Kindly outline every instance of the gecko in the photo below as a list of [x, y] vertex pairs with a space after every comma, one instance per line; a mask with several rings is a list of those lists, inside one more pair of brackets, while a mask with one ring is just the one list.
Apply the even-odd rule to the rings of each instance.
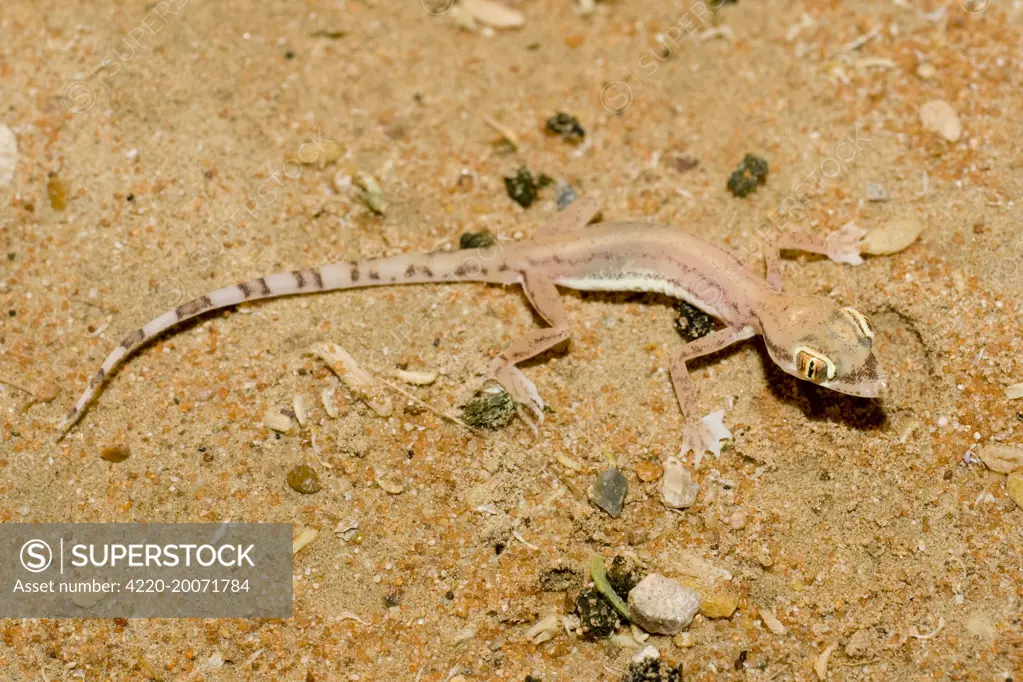
[[426, 253], [335, 263], [318, 267], [276, 273], [217, 289], [168, 311], [127, 335], [107, 357], [58, 429], [58, 441], [74, 426], [113, 370], [132, 353], [165, 330], [201, 314], [251, 301], [301, 294], [386, 285], [471, 282], [521, 286], [527, 300], [548, 326], [532, 330], [513, 342], [495, 358], [484, 382], [497, 382], [515, 402], [520, 416], [536, 433], [544, 418], [544, 403], [534, 383], [516, 366], [569, 339], [572, 332], [557, 287], [584, 291], [657, 292], [685, 301], [723, 322], [725, 327], [680, 347], [668, 371], [683, 417], [681, 456], [693, 452], [698, 462], [706, 451], [720, 457], [722, 441], [732, 437], [723, 421], [723, 410], [701, 415], [698, 393], [687, 371], [686, 363], [758, 335], [763, 338], [769, 358], [789, 375], [855, 397], [878, 397], [886, 391], [886, 376], [873, 348], [874, 332], [867, 317], [853, 307], [844, 307], [826, 297], [788, 293], [782, 290], [780, 255], [782, 250], [821, 254], [838, 263], [861, 264], [860, 247], [865, 232], [851, 223], [827, 236], [781, 232], [763, 242], [766, 276], [758, 275], [731, 252], [676, 228], [642, 222], [592, 222], [599, 212], [599, 201], [584, 195], [542, 226], [532, 240], [468, 250]]

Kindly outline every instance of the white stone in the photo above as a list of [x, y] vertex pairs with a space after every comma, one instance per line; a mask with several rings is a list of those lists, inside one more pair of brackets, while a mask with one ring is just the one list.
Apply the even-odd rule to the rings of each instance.
[[632, 621], [648, 632], [661, 634], [674, 635], [690, 624], [700, 608], [700, 598], [697, 592], [674, 580], [658, 574], [649, 574], [628, 595], [629, 610]]
[[951, 105], [943, 100], [932, 100], [923, 105], [920, 110], [920, 118], [925, 129], [938, 134], [950, 142], [955, 142], [959, 140], [962, 134], [962, 125], [958, 115]]
[[696, 500], [701, 487], [692, 478], [690, 473], [676, 457], [669, 457], [664, 465], [664, 473], [661, 485], [662, 500], [666, 507], [678, 509], [690, 507]]

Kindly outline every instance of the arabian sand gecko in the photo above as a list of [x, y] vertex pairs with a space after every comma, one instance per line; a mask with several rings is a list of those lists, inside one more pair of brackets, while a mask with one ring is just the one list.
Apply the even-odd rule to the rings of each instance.
[[697, 393], [685, 367], [687, 361], [761, 334], [772, 361], [791, 375], [846, 394], [875, 398], [886, 388], [885, 376], [872, 349], [873, 331], [866, 317], [853, 308], [839, 306], [828, 298], [782, 293], [779, 256], [781, 248], [823, 254], [837, 262], [860, 264], [859, 245], [864, 232], [850, 224], [825, 238], [788, 234], [765, 245], [766, 279], [756, 274], [730, 252], [673, 228], [637, 222], [591, 223], [600, 206], [591, 196], [577, 200], [538, 231], [534, 240], [473, 250], [405, 255], [277, 273], [218, 289], [169, 311], [128, 335], [109, 355], [58, 429], [61, 439], [78, 419], [112, 370], [133, 351], [168, 328], [200, 314], [254, 300], [314, 292], [387, 285], [470, 281], [521, 286], [531, 305], [550, 326], [528, 332], [498, 355], [486, 380], [498, 382], [517, 403], [520, 415], [535, 430], [521, 408], [528, 408], [542, 424], [544, 403], [533, 383], [515, 366], [570, 338], [571, 330], [556, 287], [580, 290], [659, 292], [686, 301], [723, 321], [727, 327], [684, 345], [671, 365], [670, 376], [685, 420], [681, 455], [693, 451], [698, 461], [706, 450], [720, 456], [720, 441], [732, 436], [723, 424], [723, 410], [700, 417]]

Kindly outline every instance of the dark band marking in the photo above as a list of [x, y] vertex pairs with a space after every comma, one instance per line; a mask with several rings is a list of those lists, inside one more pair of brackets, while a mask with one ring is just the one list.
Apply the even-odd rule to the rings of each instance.
[[501, 263], [499, 267], [498, 268], [498, 272], [504, 272], [510, 269], [507, 263]]
[[392, 276], [389, 278], [390, 282], [395, 282], [397, 278], [394, 276]]
[[[371, 280], [379, 280], [380, 276], [379, 272], [374, 270], [370, 270], [368, 274], [368, 278]], [[393, 282], [393, 277], [392, 280]]]
[[248, 299], [252, 294], [252, 290], [249, 284], [245, 283], [241, 283], [236, 286], [242, 292], [243, 298]]
[[420, 273], [427, 277], [433, 277], [433, 272], [429, 266], [420, 266]]
[[481, 267], [477, 264], [460, 264], [454, 272], [455, 276], [462, 276], [474, 274], [478, 273]]
[[297, 287], [300, 289], [304, 288], [305, 284], [305, 277], [300, 270], [296, 270], [291, 272], [296, 282]]
[[99, 386], [103, 381], [105, 376], [105, 372], [101, 367], [97, 372], [90, 381], [90, 388], [95, 388]]
[[315, 285], [318, 289], [324, 289], [324, 284], [321, 272], [318, 268], [314, 268], [310, 270], [310, 272], [313, 278]]
[[414, 277], [416, 269], [414, 264], [410, 264], [405, 272], [405, 277], [407, 278]]
[[137, 329], [122, 340], [121, 346], [126, 350], [128, 350], [143, 340], [145, 335], [143, 329]]
[[76, 406], [72, 407], [67, 416], [66, 419], [69, 419], [75, 416], [78, 412], [78, 407]]
[[352, 282], [358, 282], [360, 277], [359, 266], [358, 262], [352, 261], [354, 262], [350, 262], [350, 278]]
[[271, 291], [264, 277], [261, 277], [255, 280], [256, 285], [260, 288], [260, 295], [267, 296], [271, 294]]
[[176, 309], [176, 313], [179, 319], [186, 318], [213, 307], [212, 302], [209, 297], [205, 295], [181, 305]]

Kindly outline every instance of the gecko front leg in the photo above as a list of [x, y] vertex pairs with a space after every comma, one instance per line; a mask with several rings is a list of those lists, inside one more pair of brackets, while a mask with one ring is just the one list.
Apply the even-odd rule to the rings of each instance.
[[[527, 299], [537, 312], [551, 327], [532, 331], [514, 342], [495, 359], [487, 379], [499, 383], [519, 407], [519, 414], [534, 432], [538, 433], [537, 425], [542, 424], [544, 404], [535, 386], [515, 365], [534, 356], [538, 355], [570, 337], [571, 333], [559, 294], [553, 282], [547, 276], [526, 270], [522, 275], [522, 286]], [[523, 406], [531, 410], [536, 417], [536, 424], [526, 418], [521, 409]]]
[[699, 414], [697, 392], [685, 366], [687, 361], [722, 350], [732, 344], [752, 337], [756, 334], [750, 326], [725, 328], [689, 343], [679, 352], [670, 369], [670, 373], [673, 385], [685, 422], [682, 447], [679, 455], [684, 457], [691, 449], [695, 454], [695, 463], [699, 464], [704, 452], [712, 452], [716, 457], [720, 456], [720, 441], [732, 436], [723, 423], [723, 411], [719, 410], [701, 418]]
[[824, 237], [807, 233], [784, 233], [765, 245], [764, 251], [767, 270], [767, 281], [777, 290], [781, 290], [781, 273], [780, 250], [800, 251], [824, 255], [834, 262], [860, 266], [863, 262], [861, 255], [861, 244], [866, 231], [851, 222]]

